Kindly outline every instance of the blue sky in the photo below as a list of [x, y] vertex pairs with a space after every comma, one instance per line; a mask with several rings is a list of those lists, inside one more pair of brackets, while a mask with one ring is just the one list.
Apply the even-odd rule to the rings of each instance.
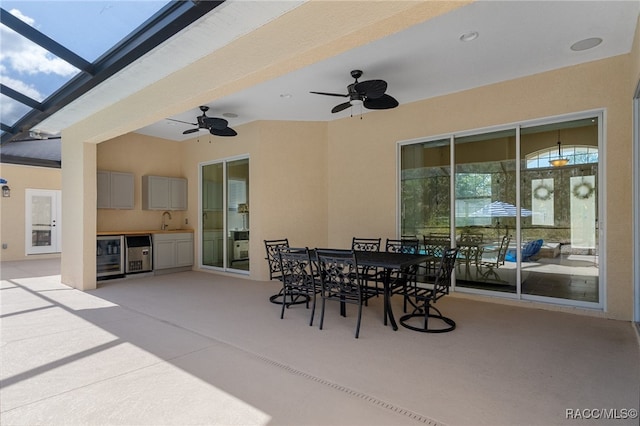
[[[165, 5], [168, 0], [110, 0], [79, 0], [73, 1], [51, 0], [46, 1], [24, 0], [18, 1], [2, 0], [1, 7], [90, 62], [95, 60]], [[37, 100], [42, 101], [74, 76], [78, 70], [0, 24], [0, 80], [3, 84]], [[5, 96], [1, 96], [1, 115], [2, 123], [11, 125], [28, 110]]]

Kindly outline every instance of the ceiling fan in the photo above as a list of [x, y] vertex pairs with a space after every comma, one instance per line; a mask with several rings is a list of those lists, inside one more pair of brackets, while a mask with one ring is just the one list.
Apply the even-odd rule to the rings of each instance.
[[399, 105], [398, 101], [391, 96], [385, 93], [387, 86], [387, 82], [383, 80], [370, 80], [358, 82], [358, 78], [364, 73], [360, 70], [352, 70], [351, 75], [355, 80], [355, 82], [347, 86], [348, 94], [343, 94], [311, 91], [310, 93], [329, 96], [346, 97], [350, 98], [349, 101], [335, 106], [330, 112], [336, 113], [355, 105], [362, 105], [368, 109], [379, 110], [395, 108]]
[[212, 135], [219, 136], [236, 136], [237, 132], [228, 126], [228, 121], [222, 118], [210, 117], [205, 114], [209, 110], [209, 106], [199, 106], [200, 110], [202, 111], [202, 115], [197, 117], [197, 123], [193, 123], [172, 119], [167, 119], [169, 120], [197, 126], [197, 128], [189, 129], [184, 131], [183, 134], [188, 134], [197, 132], [201, 130], [208, 130]]

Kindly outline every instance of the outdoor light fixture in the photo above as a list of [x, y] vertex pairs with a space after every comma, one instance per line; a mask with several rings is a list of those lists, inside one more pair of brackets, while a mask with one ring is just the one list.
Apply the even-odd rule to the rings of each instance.
[[7, 185], [3, 185], [2, 188], [2, 196], [5, 197], [10, 197], [10, 187]]
[[569, 163], [569, 159], [567, 158], [562, 156], [561, 147], [561, 142], [559, 136], [559, 130], [558, 132], [558, 158], [550, 160], [549, 161], [552, 166], [556, 167], [560, 167], [564, 166]]

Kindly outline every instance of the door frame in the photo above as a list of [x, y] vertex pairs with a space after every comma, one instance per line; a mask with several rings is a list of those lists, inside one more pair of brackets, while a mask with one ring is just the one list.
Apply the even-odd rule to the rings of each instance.
[[634, 268], [633, 272], [634, 294], [634, 321], [640, 323], [640, 237], [638, 234], [640, 231], [640, 199], [638, 183], [640, 178], [640, 82], [639, 80], [634, 93], [632, 111], [633, 109], [633, 143], [632, 147], [633, 167], [633, 179], [632, 183], [633, 201], [633, 223], [634, 233], [633, 250]]
[[[33, 189], [27, 188], [25, 191], [25, 255], [61, 253], [61, 238], [62, 232], [60, 217], [61, 219], [61, 190], [39, 189]], [[32, 246], [32, 200], [34, 196], [49, 196], [52, 200], [51, 215], [52, 221], [51, 244], [47, 246]]]
[[[249, 266], [249, 270], [245, 270], [233, 268], [229, 260], [229, 237], [230, 231], [228, 227], [228, 168], [228, 163], [240, 160], [250, 160], [250, 154], [243, 154], [202, 162], [198, 164], [198, 221], [199, 237], [197, 242], [198, 252], [198, 261], [199, 268], [207, 270], [207, 269], [227, 272], [242, 275], [250, 275], [251, 266]], [[215, 266], [205, 265], [203, 261], [203, 242], [204, 238], [203, 207], [202, 203], [204, 187], [203, 186], [203, 167], [215, 164], [223, 164], [223, 180], [222, 191], [223, 201], [222, 205], [223, 219], [223, 267]]]

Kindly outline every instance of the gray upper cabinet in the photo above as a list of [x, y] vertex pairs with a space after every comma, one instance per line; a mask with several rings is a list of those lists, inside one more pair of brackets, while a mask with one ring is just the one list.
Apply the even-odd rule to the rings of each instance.
[[134, 175], [131, 173], [107, 171], [97, 171], [97, 208], [122, 209], [134, 209]]
[[183, 178], [179, 178], [156, 176], [142, 176], [142, 208], [146, 210], [187, 210], [187, 180]]

